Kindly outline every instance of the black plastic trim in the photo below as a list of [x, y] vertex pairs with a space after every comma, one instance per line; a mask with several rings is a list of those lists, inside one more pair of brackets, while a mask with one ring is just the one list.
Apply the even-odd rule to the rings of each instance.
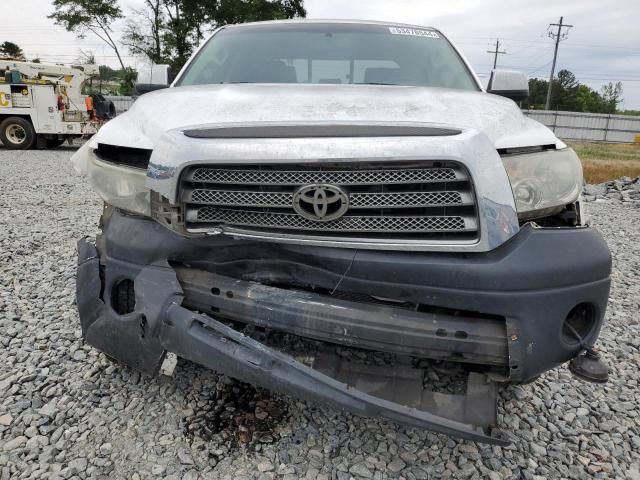
[[122, 165], [129, 167], [146, 170], [148, 167], [152, 152], [152, 150], [148, 149], [125, 147], [101, 143], [99, 143], [95, 153], [98, 158], [106, 162]]
[[185, 130], [183, 135], [193, 138], [225, 138], [229, 139], [264, 138], [327, 138], [332, 137], [336, 138], [349, 137], [396, 137], [419, 136], [451, 136], [461, 134], [460, 130], [426, 126], [398, 125], [334, 124], [326, 125], [270, 125], [205, 128]]

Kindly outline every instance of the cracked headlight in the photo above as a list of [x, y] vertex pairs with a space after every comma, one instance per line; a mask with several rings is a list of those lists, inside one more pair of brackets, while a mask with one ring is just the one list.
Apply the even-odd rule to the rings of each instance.
[[523, 220], [538, 218], [555, 213], [567, 205], [576, 202], [580, 195], [583, 184], [583, 174], [581, 162], [575, 152], [570, 148], [565, 148], [561, 150], [549, 150], [532, 153], [502, 155], [502, 159], [510, 181], [519, 218]]
[[118, 158], [118, 163], [113, 159], [100, 156], [94, 145], [85, 144], [72, 158], [72, 162], [78, 171], [86, 175], [93, 188], [106, 203], [120, 209], [133, 213], [150, 217], [150, 191], [146, 186], [146, 170], [140, 167], [136, 168], [128, 166], [129, 158], [125, 156]]

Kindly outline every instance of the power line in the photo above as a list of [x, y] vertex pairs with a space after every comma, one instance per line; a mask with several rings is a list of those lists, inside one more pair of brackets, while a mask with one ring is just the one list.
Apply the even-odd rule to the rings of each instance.
[[581, 80], [605, 81], [609, 81], [630, 82], [640, 82], [640, 79], [636, 78], [632, 79], [626, 78], [601, 78], [587, 77], [579, 76], [578, 78]]
[[529, 55], [525, 55], [525, 58], [537, 55], [537, 53], [535, 53], [535, 50], [534, 51], [533, 55], [531, 55], [531, 49], [539, 49], [542, 48], [536, 45], [526, 45], [521, 48], [516, 50], [509, 53], [511, 55], [520, 55], [524, 52], [529, 51]]
[[[567, 48], [599, 48], [612, 49], [625, 50], [640, 51], [640, 48], [626, 45], [598, 44], [591, 44], [573, 43], [567, 46]], [[471, 43], [480, 44], [483, 42], [488, 40], [493, 41], [493, 38], [481, 37], [460, 37], [450, 36], [456, 39], [456, 43]], [[502, 40], [510, 43], [537, 44], [546, 45], [549, 43], [543, 40], [521, 39], [508, 38], [502, 37]], [[462, 42], [459, 40], [477, 40], [474, 42]], [[564, 26], [569, 26], [565, 24]]]
[[549, 37], [555, 40], [555, 45], [554, 54], [551, 71], [547, 93], [545, 105], [545, 110], [549, 110], [550, 104], [551, 95], [553, 78], [555, 71], [558, 49], [560, 41], [566, 39], [568, 35], [567, 33], [563, 33], [562, 29], [565, 28], [569, 29], [573, 27], [572, 25], [563, 24], [563, 16], [561, 16], [558, 24], [550, 24], [549, 27], [557, 26], [557, 33], [553, 33], [553, 31], [549, 31]]
[[[536, 65], [545, 60], [549, 58], [553, 50], [552, 46], [547, 45], [547, 48], [541, 52], [539, 51], [536, 55], [526, 56], [528, 57], [517, 58], [522, 62], [524, 59], [524, 66], [521, 68], [533, 68], [532, 65]], [[551, 63], [551, 59], [545, 63], [545, 67]], [[517, 57], [512, 53], [514, 59]]]
[[541, 66], [536, 68], [535, 69], [528, 72], [527, 75], [530, 75], [547, 67], [553, 61], [550, 61]]
[[500, 54], [506, 54], [507, 52], [503, 50], [504, 51], [500, 51], [500, 41], [497, 37], [495, 45], [495, 50], [487, 50], [487, 53], [492, 53], [494, 54], [494, 58], [493, 69], [496, 69], [498, 56]]

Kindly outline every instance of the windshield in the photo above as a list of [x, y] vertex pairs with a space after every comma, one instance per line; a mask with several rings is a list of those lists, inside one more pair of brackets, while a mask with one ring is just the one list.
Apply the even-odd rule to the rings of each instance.
[[192, 85], [238, 83], [368, 84], [442, 87], [467, 90], [480, 90], [469, 70], [449, 42], [435, 30], [376, 25], [346, 24], [293, 23], [287, 24], [255, 25], [223, 29], [212, 37], [191, 63], [176, 85]]

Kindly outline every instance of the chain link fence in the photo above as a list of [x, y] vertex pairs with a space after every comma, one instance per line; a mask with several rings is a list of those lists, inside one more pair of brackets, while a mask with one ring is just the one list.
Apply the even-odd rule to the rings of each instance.
[[566, 140], [577, 140], [615, 143], [632, 143], [640, 139], [640, 116], [634, 116], [575, 112], [532, 110], [523, 110], [524, 114], [542, 123], [552, 130], [560, 138]]

